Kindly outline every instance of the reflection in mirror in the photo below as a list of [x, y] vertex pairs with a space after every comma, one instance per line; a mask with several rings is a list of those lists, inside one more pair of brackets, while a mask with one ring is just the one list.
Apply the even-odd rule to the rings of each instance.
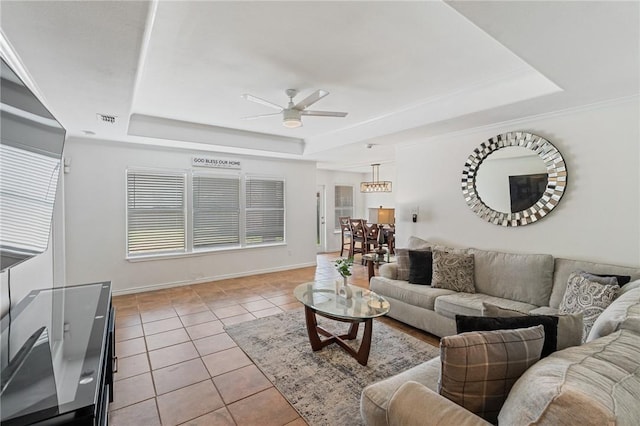
[[0, 204], [0, 270], [4, 270], [24, 260], [43, 252], [47, 249], [50, 232], [53, 208], [59, 174], [65, 131], [38, 99], [24, 84], [3, 60], [0, 75]]
[[467, 204], [473, 212], [483, 219], [496, 225], [508, 227], [525, 225], [537, 222], [557, 206], [565, 191], [567, 180], [567, 172], [563, 157], [553, 144], [539, 136], [524, 132], [507, 132], [489, 139], [476, 148], [465, 163], [462, 175], [462, 192]]
[[476, 187], [478, 195], [487, 206], [497, 211], [513, 213], [527, 209], [536, 203], [544, 193], [547, 183], [547, 174], [544, 162], [535, 152], [523, 147], [511, 146], [494, 152], [487, 157], [478, 171], [476, 179]]

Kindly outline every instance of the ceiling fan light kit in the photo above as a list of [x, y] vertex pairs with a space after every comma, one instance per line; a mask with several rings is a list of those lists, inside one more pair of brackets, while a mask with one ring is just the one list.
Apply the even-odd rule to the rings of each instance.
[[277, 109], [278, 113], [268, 114], [263, 114], [246, 117], [243, 119], [253, 119], [277, 115], [281, 113], [283, 118], [282, 124], [288, 128], [297, 128], [302, 126], [301, 115], [309, 116], [336, 117], [346, 117], [348, 113], [344, 112], [324, 111], [312, 111], [305, 109], [315, 103], [329, 94], [329, 92], [324, 90], [317, 90], [306, 98], [301, 101], [297, 104], [293, 104], [293, 98], [297, 95], [298, 91], [294, 89], [287, 89], [285, 92], [289, 99], [287, 107], [282, 107], [276, 104], [249, 94], [243, 94], [242, 97], [246, 100]]
[[296, 128], [302, 126], [301, 116], [299, 111], [291, 109], [285, 109], [283, 112], [283, 125], [288, 128]]
[[365, 193], [380, 192], [392, 192], [392, 181], [379, 181], [379, 168], [380, 164], [372, 164], [372, 182], [361, 182], [360, 187], [360, 191]]

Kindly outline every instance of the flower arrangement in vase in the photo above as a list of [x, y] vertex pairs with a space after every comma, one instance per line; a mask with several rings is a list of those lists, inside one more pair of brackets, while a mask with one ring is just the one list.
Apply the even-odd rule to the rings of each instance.
[[336, 282], [336, 294], [349, 298], [350, 296], [350, 290], [347, 285], [348, 283], [348, 277], [352, 275], [351, 272], [351, 268], [354, 260], [352, 256], [348, 258], [341, 258], [336, 260], [335, 263], [336, 270], [338, 271], [343, 278], [343, 282], [341, 285], [339, 281]]

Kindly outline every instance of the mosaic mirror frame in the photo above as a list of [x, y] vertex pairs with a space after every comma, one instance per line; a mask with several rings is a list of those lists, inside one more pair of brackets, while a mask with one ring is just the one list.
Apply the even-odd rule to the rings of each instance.
[[[507, 227], [511, 227], [527, 225], [538, 221], [550, 213], [558, 204], [566, 189], [567, 179], [567, 172], [565, 162], [562, 156], [555, 146], [546, 139], [531, 133], [517, 131], [500, 134], [487, 140], [475, 149], [465, 163], [462, 175], [462, 191], [466, 202], [472, 211], [481, 218], [496, 225]], [[503, 212], [495, 210], [485, 204], [478, 193], [476, 186], [476, 178], [481, 164], [490, 154], [507, 147], [524, 147], [536, 153], [543, 161], [548, 175], [546, 189], [540, 198], [529, 208], [516, 212]]]

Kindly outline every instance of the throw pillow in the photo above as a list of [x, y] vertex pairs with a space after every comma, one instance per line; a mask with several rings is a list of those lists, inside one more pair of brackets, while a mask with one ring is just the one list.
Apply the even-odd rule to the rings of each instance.
[[[558, 317], [557, 334], [557, 350], [561, 350], [573, 346], [578, 346], [582, 344], [583, 322], [583, 313], [567, 314], [546, 313], [536, 314], [532, 314], [524, 312], [505, 308], [485, 302], [483, 302], [483, 308], [482, 315], [488, 317], [515, 317], [529, 315], [541, 315], [554, 317]], [[552, 307], [547, 310], [553, 311]]]
[[630, 282], [631, 278], [631, 276], [625, 275], [605, 274], [597, 274], [589, 273], [592, 275], [599, 277], [612, 277], [616, 278], [617, 282], [617, 284], [621, 287], [626, 284]]
[[437, 250], [433, 250], [433, 258], [432, 287], [452, 290], [460, 292], [475, 293], [474, 274], [474, 256], [470, 254], [449, 253]]
[[496, 423], [498, 414], [511, 388], [524, 371], [539, 360], [544, 341], [544, 332], [543, 325], [522, 329], [463, 333], [458, 335], [442, 337], [440, 345], [441, 361], [441, 375], [438, 385], [438, 390], [441, 395], [492, 423]]
[[583, 313], [583, 333], [582, 338], [584, 343], [589, 335], [591, 328], [600, 314], [606, 309], [616, 296], [618, 288], [618, 284], [601, 284], [588, 278], [582, 274], [574, 272], [569, 277], [566, 290], [559, 308], [560, 313]]
[[580, 275], [594, 282], [605, 285], [618, 285], [617, 279], [612, 276], [601, 276], [593, 274], [583, 271], [575, 271], [575, 273]]
[[409, 250], [409, 276], [408, 281], [409, 283], [430, 285], [432, 278], [432, 251], [427, 251]]
[[399, 280], [407, 281], [409, 277], [410, 263], [409, 258], [408, 249], [400, 248], [396, 248], [395, 252], [396, 258], [396, 265], [397, 263], [396, 272], [396, 278]]
[[512, 317], [496, 317], [456, 315], [456, 326], [458, 334], [466, 332], [477, 331], [488, 331], [513, 329], [531, 327], [541, 325], [544, 327], [544, 344], [542, 349], [541, 358], [545, 357], [556, 351], [557, 341], [558, 317], [538, 315], [531, 315]]

